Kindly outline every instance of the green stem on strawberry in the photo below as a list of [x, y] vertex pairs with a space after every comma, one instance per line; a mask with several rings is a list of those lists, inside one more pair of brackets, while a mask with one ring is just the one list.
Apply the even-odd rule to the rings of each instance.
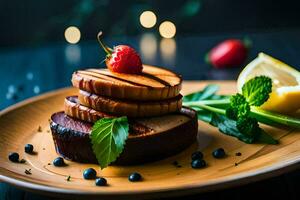
[[113, 50], [102, 43], [104, 42], [101, 41], [101, 37], [103, 33], [104, 32], [100, 31], [97, 36], [98, 41], [101, 46], [106, 53], [108, 57], [109, 56], [112, 54]]

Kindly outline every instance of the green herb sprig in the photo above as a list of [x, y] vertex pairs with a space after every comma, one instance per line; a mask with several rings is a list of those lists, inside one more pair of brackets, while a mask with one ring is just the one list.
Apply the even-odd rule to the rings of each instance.
[[292, 117], [264, 110], [258, 107], [267, 101], [272, 90], [272, 81], [269, 77], [263, 76], [258, 76], [248, 81], [243, 85], [241, 94], [238, 93], [234, 95], [217, 95], [216, 93], [218, 89], [217, 85], [209, 85], [201, 91], [187, 95], [183, 99], [183, 105], [190, 107], [196, 110], [198, 115], [198, 119], [211, 124], [219, 129], [223, 133], [237, 138], [246, 143], [259, 143], [276, 144], [279, 142], [274, 139], [262, 129], [259, 126], [258, 122], [259, 122], [273, 126], [282, 126], [282, 125], [296, 128], [300, 128], [300, 120]]
[[95, 155], [101, 168], [102, 169], [106, 167], [111, 163], [115, 161], [122, 152], [125, 146], [125, 142], [128, 137], [129, 126], [127, 117], [121, 117], [119, 118], [103, 118], [99, 120], [94, 124], [90, 137], [92, 144], [92, 148]]

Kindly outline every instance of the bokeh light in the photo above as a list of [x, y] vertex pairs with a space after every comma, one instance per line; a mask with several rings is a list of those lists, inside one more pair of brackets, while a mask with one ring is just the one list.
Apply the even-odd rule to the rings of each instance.
[[36, 94], [39, 94], [40, 92], [40, 87], [37, 85], [36, 84], [33, 88], [33, 92]]
[[162, 37], [167, 38], [173, 38], [175, 36], [176, 32], [176, 28], [175, 24], [169, 21], [164, 21], [164, 22], [160, 24], [159, 28], [159, 32]]
[[65, 57], [68, 64], [78, 65], [81, 60], [81, 49], [79, 45], [66, 45], [65, 52]]
[[75, 44], [79, 42], [81, 37], [81, 33], [79, 29], [78, 28], [74, 26], [69, 26], [71, 27], [68, 27], [65, 31], [64, 35], [66, 40], [68, 43]]
[[157, 52], [157, 40], [154, 34], [150, 33], [144, 33], [141, 38], [140, 41], [140, 51], [143, 58], [146, 62], [151, 61], [156, 58], [155, 57]]
[[33, 74], [32, 72], [27, 72], [26, 77], [27, 80], [33, 80], [34, 75]]
[[144, 11], [140, 16], [140, 22], [143, 27], [148, 28], [153, 28], [151, 27], [155, 26], [156, 22], [157, 22], [157, 18], [154, 12], [150, 11]]
[[202, 1], [196, 0], [188, 0], [190, 1], [185, 1], [184, 5], [183, 6], [180, 11], [182, 16], [187, 17], [191, 17], [196, 15], [199, 11], [202, 5]]
[[176, 41], [172, 38], [173, 39], [169, 39], [163, 38], [160, 42], [160, 50], [163, 61], [168, 64], [173, 65], [175, 61], [177, 45], [176, 46]]

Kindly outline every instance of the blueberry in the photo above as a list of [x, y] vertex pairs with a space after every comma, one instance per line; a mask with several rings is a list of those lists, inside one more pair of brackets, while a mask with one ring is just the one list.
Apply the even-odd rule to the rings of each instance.
[[106, 186], [107, 184], [107, 180], [105, 178], [101, 177], [99, 178], [97, 178], [95, 182], [96, 186]]
[[197, 151], [193, 153], [192, 152], [191, 159], [194, 160], [201, 159], [199, 160], [203, 159], [203, 153], [199, 151]]
[[221, 158], [225, 157], [226, 154], [223, 148], [219, 148], [215, 150], [212, 152], [213, 157], [217, 158]]
[[95, 179], [96, 177], [97, 172], [92, 168], [89, 168], [84, 170], [83, 175], [84, 179]]
[[26, 144], [24, 150], [25, 148], [25, 152], [30, 154], [34, 152], [33, 151], [34, 148], [32, 144]]
[[142, 177], [139, 173], [135, 172], [131, 174], [130, 174], [128, 178], [129, 181], [134, 182], [140, 181], [142, 178]]
[[206, 164], [205, 160], [199, 159], [195, 159], [197, 160], [193, 160], [191, 164], [191, 167], [195, 169], [198, 169], [203, 168], [207, 165]]
[[54, 158], [53, 165], [58, 167], [63, 166], [65, 165], [64, 160], [62, 157], [57, 157], [55, 160]]
[[241, 152], [238, 152], [234, 155], [239, 156], [243, 155], [242, 154]]
[[19, 154], [15, 152], [13, 152], [9, 154], [8, 159], [12, 162], [18, 162], [19, 160]]

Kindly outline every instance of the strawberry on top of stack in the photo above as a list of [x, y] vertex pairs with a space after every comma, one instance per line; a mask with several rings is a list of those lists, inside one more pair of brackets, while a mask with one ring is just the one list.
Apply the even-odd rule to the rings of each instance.
[[100, 38], [103, 32], [98, 33], [98, 41], [107, 54], [105, 61], [108, 69], [89, 69], [76, 71], [73, 75], [72, 80], [73, 86], [80, 89], [78, 97], [80, 104], [94, 109], [98, 111], [104, 112], [118, 116], [139, 117], [144, 117], [157, 116], [178, 111], [182, 108], [182, 97], [179, 93], [181, 88], [181, 77], [174, 73], [168, 70], [152, 66], [144, 65], [143, 67], [140, 57], [134, 49], [126, 45], [119, 45], [112, 49], [103, 44]]

